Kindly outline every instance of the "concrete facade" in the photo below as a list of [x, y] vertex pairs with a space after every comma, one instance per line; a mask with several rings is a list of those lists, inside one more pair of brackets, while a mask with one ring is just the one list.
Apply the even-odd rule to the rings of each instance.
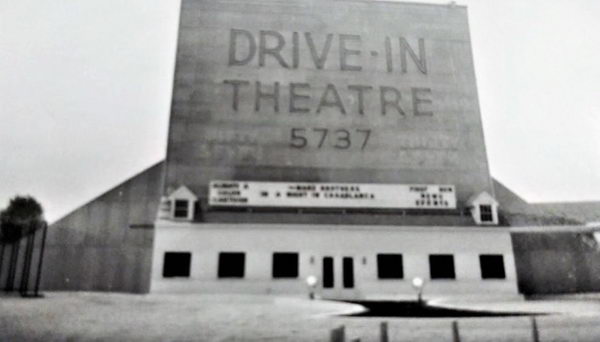
[[[481, 123], [466, 11], [466, 7], [378, 1], [291, 1], [183, 0], [182, 5], [167, 157], [166, 194], [185, 184], [199, 197], [201, 210], [206, 211], [207, 182], [217, 179], [230, 180], [423, 184], [456, 184], [460, 210], [470, 195], [485, 191], [493, 195]], [[281, 217], [280, 221], [295, 223], [294, 217]]]

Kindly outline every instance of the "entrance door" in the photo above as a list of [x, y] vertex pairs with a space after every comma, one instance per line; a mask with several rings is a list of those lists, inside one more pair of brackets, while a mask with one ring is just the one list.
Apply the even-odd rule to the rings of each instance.
[[335, 299], [351, 299], [356, 298], [358, 294], [356, 289], [354, 267], [354, 257], [340, 257], [324, 256], [322, 260], [322, 294], [324, 298]]

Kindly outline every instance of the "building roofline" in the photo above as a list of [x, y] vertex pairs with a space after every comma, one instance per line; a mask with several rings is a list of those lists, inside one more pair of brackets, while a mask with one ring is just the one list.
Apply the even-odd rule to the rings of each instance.
[[589, 233], [600, 232], [600, 226], [531, 226], [529, 227], [510, 227], [509, 229], [511, 233]]
[[469, 7], [466, 5], [458, 4], [451, 1], [445, 4], [440, 3], [426, 2], [407, 1], [385, 0], [329, 0], [335, 2], [351, 2], [374, 3], [390, 3], [403, 5], [402, 4], [421, 6], [434, 7], [452, 7], [466, 9]]
[[596, 205], [600, 205], [600, 200], [584, 200], [580, 201], [576, 200], [569, 200], [565, 201], [559, 201], [537, 202], [530, 202], [527, 204], [534, 205], [580, 205], [585, 204]]
[[137, 177], [154, 168], [160, 166], [165, 163], [164, 159], [154, 163], [140, 171], [131, 176], [127, 177], [125, 180], [118, 183], [112, 186], [107, 190], [78, 206], [48, 224], [53, 225], [57, 223], [71, 215], [91, 203], [100, 199], [104, 196], [108, 194], [112, 191], [121, 186], [131, 181]]

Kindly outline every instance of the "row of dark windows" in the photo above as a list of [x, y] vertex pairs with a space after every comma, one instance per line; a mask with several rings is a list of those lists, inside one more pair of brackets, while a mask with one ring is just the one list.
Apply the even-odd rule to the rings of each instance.
[[[241, 252], [223, 252], [219, 254], [218, 265], [218, 278], [243, 278], [245, 273], [245, 253]], [[273, 253], [272, 278], [298, 278], [299, 274], [299, 258], [298, 253], [284, 252]]]
[[[378, 276], [379, 279], [404, 279], [403, 262], [402, 254], [377, 254]], [[456, 279], [454, 260], [454, 256], [450, 254], [439, 254], [437, 255], [429, 255], [430, 275], [430, 279]], [[486, 255], [479, 255], [481, 275], [482, 279], [506, 279], [503, 256], [499, 255], [486, 254]]]
[[[218, 262], [218, 278], [243, 278], [245, 274], [245, 253], [241, 252], [220, 252]], [[166, 252], [164, 255], [163, 277], [189, 277], [191, 265], [191, 253], [187, 252]], [[299, 258], [298, 253], [277, 252], [279, 253], [273, 253], [273, 259], [272, 278], [297, 278], [299, 274], [298, 268], [299, 262]]]
[[[220, 252], [218, 262], [218, 278], [245, 278], [245, 252]], [[299, 274], [299, 254], [292, 252], [277, 252], [273, 254], [272, 278], [297, 278]], [[191, 252], [166, 252], [164, 258], [163, 277], [189, 277], [191, 265]], [[379, 279], [404, 279], [403, 258], [402, 254], [377, 254], [377, 273]], [[435, 255], [429, 255], [430, 279], [456, 279], [454, 257], [450, 254], [439, 254]], [[506, 279], [503, 255], [485, 254], [479, 256], [481, 275], [482, 279]], [[328, 267], [333, 268], [333, 258], [324, 258], [324, 269]], [[350, 265], [344, 265], [352, 262], [352, 258], [343, 258], [344, 269], [351, 269]], [[325, 287], [329, 279], [323, 279]]]

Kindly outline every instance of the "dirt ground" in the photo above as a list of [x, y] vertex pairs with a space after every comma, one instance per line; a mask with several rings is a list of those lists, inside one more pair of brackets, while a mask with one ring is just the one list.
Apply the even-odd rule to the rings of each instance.
[[[41, 299], [25, 299], [15, 296], [0, 296], [0, 341], [170, 341], [329, 341], [330, 330], [341, 325], [345, 325], [347, 341], [358, 338], [362, 341], [379, 341], [379, 324], [384, 321], [389, 324], [389, 341], [452, 341], [451, 325], [453, 318], [391, 318], [343, 317], [335, 314], [360, 310], [358, 306], [328, 301], [310, 301], [306, 299], [268, 296], [226, 295], [141, 295], [71, 292], [49, 292]], [[600, 301], [595, 298], [555, 298], [551, 300], [515, 303], [478, 303], [479, 307], [493, 309], [496, 305], [501, 309], [555, 312], [556, 314], [537, 316], [540, 341], [600, 341]], [[496, 318], [458, 318], [461, 342], [510, 341], [533, 341], [530, 317], [500, 317]], [[472, 305], [462, 303], [462, 308]]]

